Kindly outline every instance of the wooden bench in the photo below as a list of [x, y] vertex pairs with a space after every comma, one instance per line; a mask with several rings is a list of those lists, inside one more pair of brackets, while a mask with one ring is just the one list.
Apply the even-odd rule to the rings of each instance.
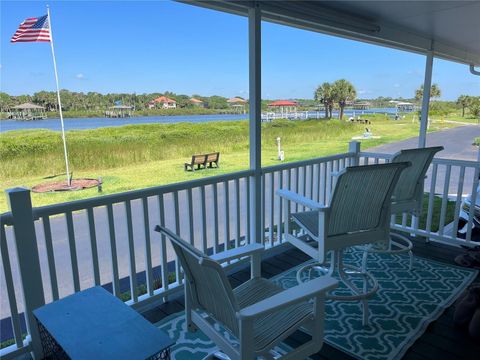
[[207, 155], [203, 154], [204, 155], [193, 155], [190, 163], [185, 163], [184, 166], [184, 170], [187, 171], [189, 167], [190, 167], [192, 171], [195, 171], [195, 164], [197, 167], [197, 169], [205, 168], [206, 167]]
[[217, 168], [219, 167], [219, 159], [220, 153], [218, 152], [214, 153], [207, 154], [206, 164], [208, 163], [210, 168], [212, 168], [214, 163]]
[[193, 171], [195, 171], [195, 165], [197, 166], [197, 170], [204, 168], [206, 168], [208, 163], [208, 167], [212, 168], [214, 163], [217, 168], [219, 167], [219, 158], [220, 152], [205, 154], [197, 155], [193, 155], [190, 163], [185, 163], [184, 166], [185, 172], [189, 168]]

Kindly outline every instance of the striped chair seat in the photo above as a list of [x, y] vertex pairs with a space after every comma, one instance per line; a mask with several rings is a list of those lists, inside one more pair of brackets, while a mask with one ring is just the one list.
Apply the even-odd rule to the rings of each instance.
[[[313, 304], [308, 302], [292, 305], [282, 310], [256, 319], [253, 327], [254, 331], [254, 342], [256, 351], [262, 351], [271, 348], [273, 342], [280, 336], [291, 329], [299, 327], [303, 322], [313, 319]], [[248, 306], [256, 303], [282, 291], [282, 288], [263, 278], [253, 278], [233, 290], [236, 299], [240, 308], [244, 308]]]

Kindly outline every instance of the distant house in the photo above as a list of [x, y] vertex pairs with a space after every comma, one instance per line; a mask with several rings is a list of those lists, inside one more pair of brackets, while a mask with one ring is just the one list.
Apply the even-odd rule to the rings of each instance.
[[227, 100], [228, 105], [237, 113], [244, 113], [246, 112], [245, 108], [247, 101], [243, 99], [238, 97], [234, 97]]
[[203, 101], [195, 98], [190, 98], [189, 100], [192, 105], [199, 107], [204, 107], [205, 105]]
[[163, 109], [174, 109], [178, 106], [176, 101], [165, 96], [161, 96], [157, 98], [156, 98], [150, 102], [149, 101], [148, 108], [150, 109], [159, 107]]

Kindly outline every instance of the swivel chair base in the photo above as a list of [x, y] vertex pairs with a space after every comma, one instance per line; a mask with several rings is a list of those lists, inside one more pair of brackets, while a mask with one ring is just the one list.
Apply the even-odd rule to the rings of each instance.
[[[350, 301], [355, 301], [359, 300], [362, 302], [363, 312], [362, 322], [363, 326], [369, 325], [369, 319], [368, 298], [372, 297], [377, 292], [379, 287], [378, 282], [370, 272], [361, 270], [362, 269], [343, 263], [343, 250], [336, 250], [331, 252], [331, 260], [328, 267], [318, 262], [311, 263], [304, 266], [299, 269], [296, 276], [298, 283], [304, 282], [304, 272], [308, 270], [308, 275], [307, 279], [311, 279], [312, 271], [317, 271], [324, 275], [334, 276], [334, 273], [337, 272], [340, 281], [344, 283], [353, 293], [353, 295], [339, 295], [327, 294], [325, 298], [329, 300]], [[359, 275], [364, 277], [363, 286], [361, 290], [350, 280], [351, 275]], [[368, 284], [370, 283], [370, 290]]]
[[391, 233], [390, 235], [391, 239], [389, 243], [387, 248], [377, 247], [374, 245], [367, 246], [364, 250], [362, 261], [362, 271], [366, 271], [367, 259], [369, 253], [395, 254], [407, 253], [409, 256], [409, 270], [412, 270], [413, 266], [413, 252], [412, 254], [413, 243], [407, 237], [397, 233]]

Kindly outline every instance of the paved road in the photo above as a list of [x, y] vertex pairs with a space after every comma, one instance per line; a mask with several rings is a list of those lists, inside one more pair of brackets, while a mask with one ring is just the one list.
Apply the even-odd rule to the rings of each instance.
[[[477, 155], [476, 150], [471, 144], [474, 136], [480, 136], [480, 126], [466, 126], [428, 135], [428, 145], [443, 145], [446, 149], [439, 155], [442, 157], [469, 160], [475, 160]], [[51, 228], [60, 297], [73, 292], [72, 276], [65, 216], [51, 218]], [[78, 259], [81, 288], [93, 286], [92, 259], [87, 217], [84, 211], [73, 215], [76, 241], [76, 251]], [[107, 212], [105, 208], [96, 208], [95, 213], [96, 237], [97, 236], [101, 283], [109, 283], [112, 278], [112, 271]], [[120, 277], [129, 276], [128, 235], [124, 205], [115, 205], [114, 211], [116, 242]], [[136, 265], [137, 272], [145, 269], [145, 234], [142, 202], [132, 201], [132, 216]], [[49, 301], [51, 297], [50, 280], [48, 274], [45, 243], [42, 223], [37, 222], [36, 227], [41, 264], [46, 296]], [[211, 187], [206, 187], [206, 202], [208, 247], [212, 246], [214, 237], [213, 199], [214, 195]], [[201, 230], [200, 223], [201, 219], [199, 205], [200, 196], [199, 191], [193, 190], [193, 219], [195, 244], [200, 248]], [[223, 183], [218, 186], [218, 221], [220, 225], [218, 231], [220, 243], [226, 238], [224, 196]], [[186, 195], [183, 191], [179, 196], [180, 210], [180, 225], [183, 237], [188, 238], [190, 216], [186, 210]], [[391, 153], [406, 147], [417, 147], [416, 138], [367, 150], [371, 151]], [[153, 266], [160, 265], [160, 238], [157, 232], [150, 231], [152, 246], [152, 258]], [[240, 181], [240, 193], [241, 203], [239, 215], [241, 220], [240, 227], [241, 235], [245, 233], [246, 195], [244, 182]], [[148, 202], [150, 229], [158, 223], [159, 215], [157, 198], [150, 198]], [[173, 200], [171, 195], [165, 197], [165, 208], [166, 222], [169, 227], [174, 228]], [[229, 208], [231, 216], [230, 221], [229, 237], [233, 238], [236, 233], [236, 209], [232, 201]], [[0, 319], [9, 316], [7, 296], [2, 296], [0, 303]], [[7, 230], [11, 254], [15, 255], [12, 237], [12, 228]], [[230, 183], [229, 190], [230, 199], [235, 199], [234, 183]], [[24, 311], [21, 302], [22, 296], [18, 286], [17, 299], [19, 299], [19, 310]], [[266, 180], [266, 193], [271, 194], [270, 179]], [[169, 248], [167, 260], [173, 260], [173, 251]], [[0, 288], [5, 288], [4, 276], [0, 276]], [[269, 215], [271, 206], [268, 200], [265, 211]], [[14, 270], [14, 279], [18, 279], [18, 273]], [[267, 215], [267, 227], [271, 216]], [[275, 198], [274, 209], [278, 206]], [[275, 224], [277, 220], [278, 214], [275, 214]]]
[[[474, 138], [480, 137], [480, 125], [468, 125], [449, 129], [442, 131], [435, 132], [427, 134], [427, 146], [444, 146], [445, 149], [436, 155], [438, 157], [451, 159], [477, 161], [478, 153], [478, 147], [473, 145]], [[368, 148], [368, 151], [384, 153], [393, 153], [405, 148], [418, 147], [418, 137], [414, 137], [409, 139], [379, 146], [370, 148]]]
[[[450, 159], [473, 161], [478, 161], [479, 157], [479, 147], [472, 144], [475, 138], [480, 136], [480, 125], [468, 125], [431, 133], [427, 134], [427, 146], [444, 146], [444, 150], [438, 153], [436, 157]], [[418, 147], [418, 137], [366, 149], [365, 151], [391, 154], [406, 148]], [[435, 188], [435, 193], [443, 193], [443, 189], [445, 184], [445, 166], [438, 166], [437, 181]], [[451, 172], [450, 183], [448, 193], [456, 195], [459, 175], [459, 171], [458, 167], [453, 167]], [[474, 178], [473, 171], [469, 170], [465, 174], [463, 192], [464, 196], [472, 192], [473, 178]], [[430, 183], [427, 178], [425, 191], [429, 191]], [[430, 176], [430, 172], [426, 175]]]

